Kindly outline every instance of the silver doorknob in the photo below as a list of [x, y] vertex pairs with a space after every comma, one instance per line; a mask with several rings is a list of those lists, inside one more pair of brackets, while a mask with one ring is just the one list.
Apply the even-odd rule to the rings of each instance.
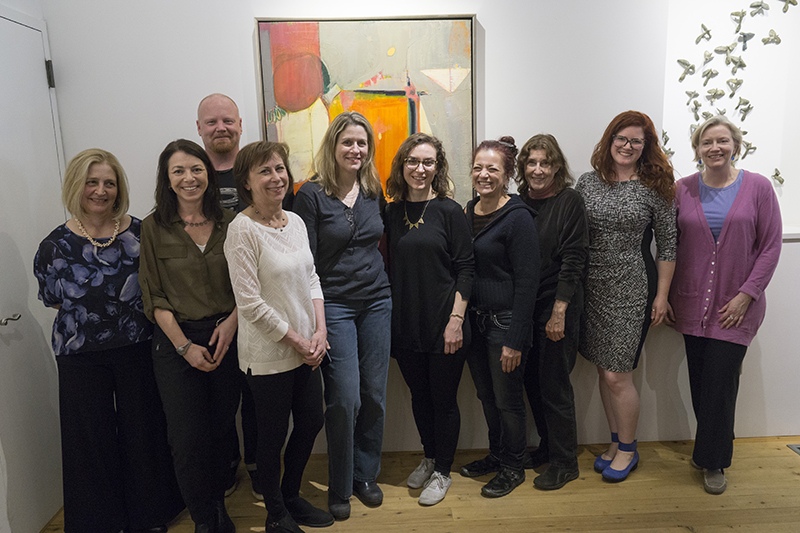
[[0, 320], [0, 326], [5, 326], [7, 325], [9, 321], [15, 321], [20, 319], [22, 314], [16, 313], [9, 317], [1, 319]]

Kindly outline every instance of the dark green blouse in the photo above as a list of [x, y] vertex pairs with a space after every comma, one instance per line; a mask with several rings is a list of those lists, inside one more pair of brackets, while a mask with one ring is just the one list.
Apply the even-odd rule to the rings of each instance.
[[203, 253], [186, 232], [182, 221], [176, 213], [169, 229], [159, 226], [155, 221], [152, 214], [145, 218], [142, 224], [139, 281], [142, 291], [142, 300], [147, 318], [155, 323], [154, 309], [159, 308], [173, 312], [177, 321], [197, 320], [223, 313], [230, 313], [236, 307], [223, 247], [228, 226], [235, 216], [233, 211], [223, 209], [223, 220], [215, 225]]

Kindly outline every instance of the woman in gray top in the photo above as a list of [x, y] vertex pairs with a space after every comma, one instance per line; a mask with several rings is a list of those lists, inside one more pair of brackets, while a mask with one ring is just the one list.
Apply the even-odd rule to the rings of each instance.
[[339, 114], [330, 124], [314, 161], [316, 174], [298, 190], [293, 209], [305, 222], [324, 296], [328, 335], [330, 364], [323, 366], [326, 407], [326, 425], [329, 465], [329, 509], [336, 519], [346, 519], [350, 513], [349, 496], [354, 493], [366, 506], [375, 507], [382, 503], [383, 495], [375, 481], [379, 473], [384, 423], [386, 388], [390, 352], [391, 296], [388, 279], [378, 245], [384, 231], [381, 213], [384, 198], [375, 163], [375, 138], [370, 123], [357, 112]]

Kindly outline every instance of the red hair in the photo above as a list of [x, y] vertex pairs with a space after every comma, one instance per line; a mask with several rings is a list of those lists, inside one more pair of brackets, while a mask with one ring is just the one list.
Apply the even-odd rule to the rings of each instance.
[[614, 135], [627, 127], [636, 126], [643, 128], [645, 139], [645, 144], [636, 166], [636, 173], [642, 184], [653, 190], [666, 201], [670, 203], [674, 200], [675, 194], [673, 168], [666, 155], [660, 147], [659, 139], [652, 121], [646, 114], [635, 111], [626, 111], [616, 116], [607, 127], [601, 139], [595, 147], [591, 159], [591, 165], [604, 183], [613, 184], [616, 176], [611, 150]]

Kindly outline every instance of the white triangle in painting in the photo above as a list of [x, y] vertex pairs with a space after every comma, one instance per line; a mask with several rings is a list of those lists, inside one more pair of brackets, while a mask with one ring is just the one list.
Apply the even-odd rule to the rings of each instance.
[[448, 68], [444, 69], [428, 69], [420, 71], [447, 91], [451, 93], [455, 91], [470, 72], [470, 69], [460, 68]]

